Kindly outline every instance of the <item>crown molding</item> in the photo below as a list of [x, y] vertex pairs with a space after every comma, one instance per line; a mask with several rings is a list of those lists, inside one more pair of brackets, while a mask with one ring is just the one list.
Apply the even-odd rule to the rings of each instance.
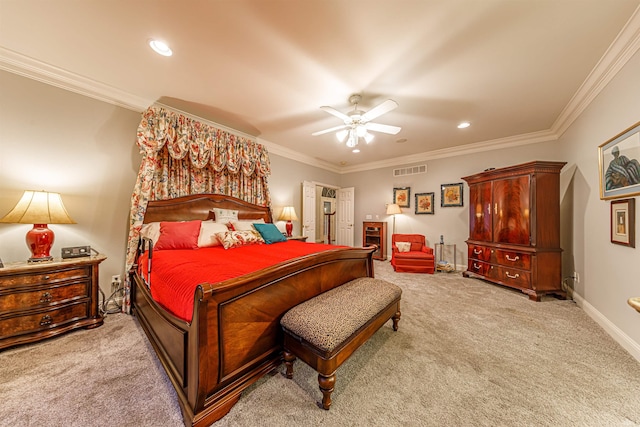
[[56, 87], [76, 93], [137, 112], [141, 112], [148, 108], [155, 101], [139, 97], [113, 87], [34, 59], [0, 46], [0, 69], [10, 72]]
[[270, 154], [274, 154], [293, 160], [329, 171], [335, 173], [341, 174], [343, 169], [340, 167], [330, 163], [311, 157], [277, 144], [258, 137], [257, 142], [267, 147]]

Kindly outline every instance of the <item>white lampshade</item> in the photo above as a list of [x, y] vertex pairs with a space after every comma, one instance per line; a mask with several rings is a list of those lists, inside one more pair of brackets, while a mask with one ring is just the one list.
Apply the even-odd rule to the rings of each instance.
[[298, 219], [295, 210], [293, 206], [287, 206], [285, 207], [284, 207], [281, 214], [279, 218], [280, 221], [297, 221]]
[[11, 211], [0, 220], [0, 222], [5, 223], [34, 224], [75, 224], [75, 221], [70, 217], [63, 204], [59, 193], [53, 193], [41, 191], [25, 191], [21, 199]]
[[347, 136], [349, 132], [347, 129], [344, 129], [339, 131], [336, 133], [336, 137], [340, 143], [344, 142], [344, 141]]
[[402, 211], [398, 204], [388, 204], [387, 207], [386, 214], [389, 215], [401, 214], [403, 212]]

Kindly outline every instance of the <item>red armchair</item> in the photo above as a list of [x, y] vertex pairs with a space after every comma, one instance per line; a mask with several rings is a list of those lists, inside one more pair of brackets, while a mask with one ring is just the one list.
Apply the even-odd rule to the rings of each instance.
[[[427, 246], [425, 236], [418, 234], [392, 234], [392, 253], [391, 264], [395, 272], [405, 272], [426, 273], [433, 274], [435, 270], [435, 262], [433, 249]], [[398, 242], [405, 242], [410, 244], [405, 246], [409, 246], [409, 251], [405, 252], [401, 252], [396, 244]]]

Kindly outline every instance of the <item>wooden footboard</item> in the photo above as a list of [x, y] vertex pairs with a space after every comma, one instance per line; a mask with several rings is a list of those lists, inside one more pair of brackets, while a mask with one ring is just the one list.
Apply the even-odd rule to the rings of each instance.
[[281, 363], [283, 337], [279, 322], [284, 313], [292, 307], [330, 289], [337, 287], [359, 277], [373, 277], [372, 248], [339, 248], [326, 252], [310, 255], [241, 277], [212, 285], [204, 284], [198, 287], [195, 295], [192, 323], [187, 323], [171, 315], [154, 302], [142, 279], [132, 270], [132, 308], [176, 390], [186, 425], [201, 426], [209, 425], [224, 416], [238, 400], [243, 390]]

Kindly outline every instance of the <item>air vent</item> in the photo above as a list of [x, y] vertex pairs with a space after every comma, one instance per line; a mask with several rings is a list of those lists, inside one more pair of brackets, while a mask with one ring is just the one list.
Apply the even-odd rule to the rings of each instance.
[[420, 166], [416, 166], [404, 168], [398, 168], [393, 170], [393, 176], [395, 177], [411, 175], [422, 174], [427, 172], [427, 165], [418, 165]]

